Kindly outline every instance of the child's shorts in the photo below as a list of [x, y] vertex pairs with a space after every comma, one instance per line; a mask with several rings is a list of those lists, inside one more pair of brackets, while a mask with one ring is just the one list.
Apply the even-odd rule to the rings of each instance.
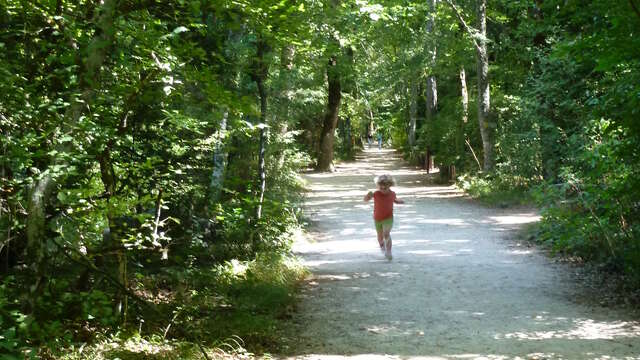
[[383, 228], [386, 228], [391, 229], [393, 224], [393, 217], [389, 217], [389, 218], [381, 220], [382, 221], [374, 221], [376, 230], [379, 231], [383, 230]]

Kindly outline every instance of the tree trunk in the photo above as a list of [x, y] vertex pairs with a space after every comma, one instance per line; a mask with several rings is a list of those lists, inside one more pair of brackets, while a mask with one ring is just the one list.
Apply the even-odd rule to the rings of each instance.
[[[295, 54], [295, 49], [293, 45], [286, 45], [282, 47], [281, 56], [281, 65], [279, 75], [284, 85], [284, 88], [280, 97], [282, 105], [281, 111], [284, 115], [284, 119], [276, 124], [278, 132], [283, 139], [288, 131], [288, 124], [290, 116], [290, 105], [293, 98], [293, 91], [291, 90], [293, 62], [293, 58]], [[285, 156], [285, 152], [280, 150], [278, 157], [278, 168], [282, 168], [284, 166]]]
[[426, 119], [428, 122], [432, 120], [435, 115], [437, 107], [437, 102], [438, 98], [437, 93], [437, 83], [435, 75], [433, 72], [436, 64], [437, 48], [437, 42], [433, 34], [435, 25], [435, 21], [437, 0], [429, 0], [429, 4], [430, 14], [426, 26], [427, 33], [429, 37], [427, 46], [430, 55], [429, 64], [429, 75], [427, 79], [426, 96]]
[[227, 129], [227, 124], [229, 112], [225, 109], [220, 124], [220, 128], [218, 131], [218, 141], [215, 146], [213, 157], [213, 169], [211, 174], [210, 189], [210, 194], [209, 198], [211, 203], [215, 203], [219, 201], [221, 191], [223, 185], [226, 166], [227, 154], [224, 148], [223, 143]]
[[[106, 237], [103, 245], [106, 249], [107, 247], [120, 248], [117, 243], [121, 240], [123, 231], [122, 226], [118, 226], [117, 219], [118, 215], [113, 204], [112, 199], [116, 191], [116, 177], [111, 158], [111, 143], [107, 146], [98, 157], [99, 165], [100, 163], [101, 178], [105, 191], [107, 206], [106, 212], [107, 224], [107, 231], [110, 236]], [[127, 289], [128, 285], [126, 270], [127, 257], [125, 252], [121, 249], [117, 251], [118, 273], [116, 279]], [[126, 324], [126, 317], [128, 302], [126, 293], [119, 289], [115, 295], [116, 311], [121, 317], [122, 323]], [[83, 288], [88, 284], [78, 284], [78, 287]], [[80, 276], [85, 282], [86, 275]]]
[[494, 167], [494, 144], [493, 133], [496, 126], [492, 121], [490, 115], [490, 85], [488, 75], [489, 66], [486, 37], [486, 0], [479, 0], [477, 10], [479, 36], [477, 50], [478, 95], [479, 93], [478, 106], [478, 118], [483, 145], [483, 156], [484, 158], [483, 171], [491, 171]]
[[[3, 253], [5, 254], [5, 260], [2, 264], [0, 273], [5, 274], [8, 272], [10, 259], [10, 247], [12, 223], [12, 219], [14, 211], [9, 202], [10, 194], [10, 190], [3, 185], [12, 177], [8, 173], [6, 164], [7, 160], [7, 142], [3, 140], [2, 149], [2, 156], [0, 159], [0, 181], [3, 181], [0, 185], [0, 224], [6, 216], [7, 226], [7, 231], [6, 236], [2, 236], [6, 234], [0, 234], [0, 258]], [[0, 136], [4, 137], [7, 136], [4, 131], [0, 131]], [[0, 120], [5, 122], [5, 117], [0, 113]]]
[[435, 75], [430, 75], [427, 79], [427, 121], [431, 121], [436, 114], [436, 110], [438, 106], [438, 89]]
[[430, 75], [427, 79], [426, 98], [427, 102], [426, 103], [426, 117], [427, 121], [433, 120], [437, 107], [437, 84], [435, 75]]
[[369, 102], [367, 101], [368, 112], [369, 116], [369, 121], [367, 127], [367, 137], [372, 139], [374, 134], [374, 117], [372, 109]]
[[[32, 295], [39, 295], [46, 281], [47, 266], [48, 260], [45, 243], [48, 235], [46, 229], [46, 207], [54, 187], [54, 183], [51, 175], [47, 175], [37, 181], [31, 190], [27, 211], [28, 213], [26, 233], [27, 237], [27, 248], [26, 246], [27, 257], [31, 263], [30, 265], [36, 275], [34, 284], [31, 287]], [[30, 301], [36, 301], [35, 296], [32, 296]]]
[[461, 94], [462, 116], [462, 124], [466, 124], [468, 120], [468, 93], [466, 81], [466, 73], [464, 67], [460, 67], [460, 73], [459, 73], [461, 85]]
[[346, 151], [350, 159], [353, 157], [353, 146], [354, 144], [352, 140], [351, 127], [351, 122], [350, 117], [346, 117], [345, 122], [345, 137]]
[[409, 118], [410, 118], [409, 124], [408, 135], [408, 144], [411, 149], [415, 145], [416, 133], [417, 112], [418, 92], [418, 85], [417, 81], [412, 81], [410, 87], [410, 94], [409, 98], [410, 104], [410, 114]]
[[259, 141], [260, 145], [259, 154], [259, 166], [258, 170], [259, 174], [259, 195], [257, 213], [257, 218], [260, 219], [262, 215], [262, 207], [264, 199], [264, 195], [266, 187], [266, 175], [265, 164], [266, 142], [266, 127], [262, 126], [260, 130], [260, 137]]
[[445, 0], [451, 6], [462, 25], [471, 37], [476, 50], [477, 56], [478, 90], [479, 95], [478, 104], [478, 118], [480, 131], [483, 144], [483, 152], [484, 160], [483, 171], [489, 171], [493, 170], [495, 163], [493, 150], [494, 146], [493, 134], [496, 124], [491, 120], [490, 111], [490, 90], [488, 74], [488, 57], [486, 33], [486, 0], [478, 0], [477, 12], [478, 24], [478, 29], [475, 31], [470, 28], [465, 21], [460, 12], [451, 0]]
[[266, 78], [268, 70], [268, 66], [265, 61], [264, 55], [267, 50], [267, 45], [263, 38], [259, 38], [257, 45], [257, 68], [255, 76], [255, 80], [257, 84], [260, 101], [260, 119], [259, 152], [258, 166], [259, 186], [258, 204], [256, 214], [258, 219], [260, 219], [262, 215], [262, 208], [266, 186], [265, 154], [266, 150], [266, 135], [267, 127], [266, 123], [267, 117], [267, 94], [264, 82]]
[[334, 152], [334, 135], [337, 124], [340, 104], [341, 100], [341, 86], [340, 79], [337, 67], [337, 61], [336, 56], [332, 56], [329, 61], [327, 69], [328, 87], [328, 100], [327, 111], [324, 118], [320, 142], [320, 150], [316, 170], [323, 171], [331, 171]]
[[466, 81], [466, 75], [464, 67], [461, 66], [460, 69], [459, 74], [461, 90], [461, 110], [462, 114], [461, 119], [462, 120], [459, 124], [459, 128], [458, 135], [456, 141], [456, 151], [459, 155], [464, 153], [464, 142], [467, 137], [465, 130], [466, 123], [468, 122], [468, 93]]
[[[107, 55], [107, 51], [114, 39], [114, 33], [113, 24], [117, 2], [116, 0], [105, 0], [98, 10], [95, 21], [96, 25], [95, 35], [87, 47], [88, 56], [81, 69], [81, 73], [79, 77], [81, 94], [78, 98], [72, 99], [71, 105], [65, 114], [60, 134], [69, 134], [73, 132], [76, 124], [84, 111], [94, 98], [94, 88], [97, 83], [101, 67]], [[43, 171], [44, 175], [34, 182], [29, 193], [27, 227], [27, 256], [30, 260], [36, 273], [36, 280], [31, 289], [33, 302], [39, 294], [46, 279], [46, 270], [47, 258], [45, 242], [47, 238], [46, 207], [54, 193], [56, 181], [50, 171]], [[57, 144], [56, 149], [61, 154], [67, 153], [70, 149], [70, 141]], [[64, 165], [62, 156], [57, 156], [50, 168], [56, 165]]]

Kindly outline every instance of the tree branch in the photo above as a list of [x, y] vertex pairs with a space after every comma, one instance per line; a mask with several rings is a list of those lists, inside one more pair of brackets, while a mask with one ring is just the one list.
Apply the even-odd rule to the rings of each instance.
[[[138, 296], [130, 290], [126, 285], [121, 283], [110, 274], [107, 272], [98, 268], [94, 263], [78, 250], [71, 247], [67, 248], [53, 239], [50, 239], [53, 243], [63, 254], [66, 257], [72, 262], [91, 270], [104, 276], [110, 282], [129, 296], [148, 309], [158, 315], [163, 315], [160, 311], [143, 299]], [[70, 249], [83, 259], [83, 261], [73, 258], [66, 250]]]
[[473, 44], [476, 49], [476, 51], [480, 52], [482, 51], [477, 41], [478, 34], [477, 30], [470, 28], [465, 21], [460, 12], [453, 2], [450, 0], [445, 0], [450, 6], [453, 9], [456, 16], [470, 36], [473, 42]]
[[636, 5], [635, 6], [634, 0], [629, 0], [629, 2], [634, 11], [636, 15], [640, 18], [640, 11]]
[[[124, 110], [122, 113], [118, 127], [117, 132], [118, 135], [123, 135], [127, 129], [127, 119], [132, 107], [140, 94], [144, 89], [147, 84], [152, 81], [159, 72], [158, 69], [154, 69], [142, 75], [140, 80], [136, 88], [133, 92], [129, 94], [125, 101]], [[110, 147], [114, 141], [111, 139], [109, 146]]]

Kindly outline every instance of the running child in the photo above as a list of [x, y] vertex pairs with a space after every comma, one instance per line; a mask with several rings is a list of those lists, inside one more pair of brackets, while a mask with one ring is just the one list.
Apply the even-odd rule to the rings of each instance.
[[403, 200], [397, 198], [395, 192], [389, 189], [395, 184], [395, 180], [388, 174], [378, 176], [374, 179], [377, 189], [375, 192], [369, 191], [364, 198], [365, 203], [374, 198], [374, 207], [373, 216], [377, 233], [377, 237], [381, 251], [383, 251], [387, 259], [391, 260], [392, 256], [391, 252], [392, 244], [390, 233], [393, 223], [393, 203], [404, 204]]

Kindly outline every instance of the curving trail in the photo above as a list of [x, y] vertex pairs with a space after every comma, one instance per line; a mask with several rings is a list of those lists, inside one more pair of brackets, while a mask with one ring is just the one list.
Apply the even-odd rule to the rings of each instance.
[[[314, 274], [304, 290], [300, 308], [293, 320], [299, 340], [290, 358], [309, 359], [640, 359], [640, 323], [629, 319], [630, 315], [605, 308], [589, 306], [572, 301], [578, 293], [565, 265], [553, 263], [548, 258], [514, 239], [516, 229], [523, 224], [539, 220], [537, 214], [530, 210], [485, 208], [465, 198], [455, 187], [427, 185], [425, 172], [408, 167], [392, 150], [370, 150], [363, 152], [356, 162], [339, 165], [336, 173], [307, 175], [311, 190], [307, 202], [307, 211], [314, 225], [313, 242], [296, 245], [295, 249]], [[395, 206], [395, 221], [392, 233], [394, 259], [389, 263], [378, 249], [371, 217], [372, 203], [364, 204], [361, 199], [368, 189], [374, 189], [373, 176], [382, 172], [392, 173], [399, 184], [393, 189], [407, 204]]]

